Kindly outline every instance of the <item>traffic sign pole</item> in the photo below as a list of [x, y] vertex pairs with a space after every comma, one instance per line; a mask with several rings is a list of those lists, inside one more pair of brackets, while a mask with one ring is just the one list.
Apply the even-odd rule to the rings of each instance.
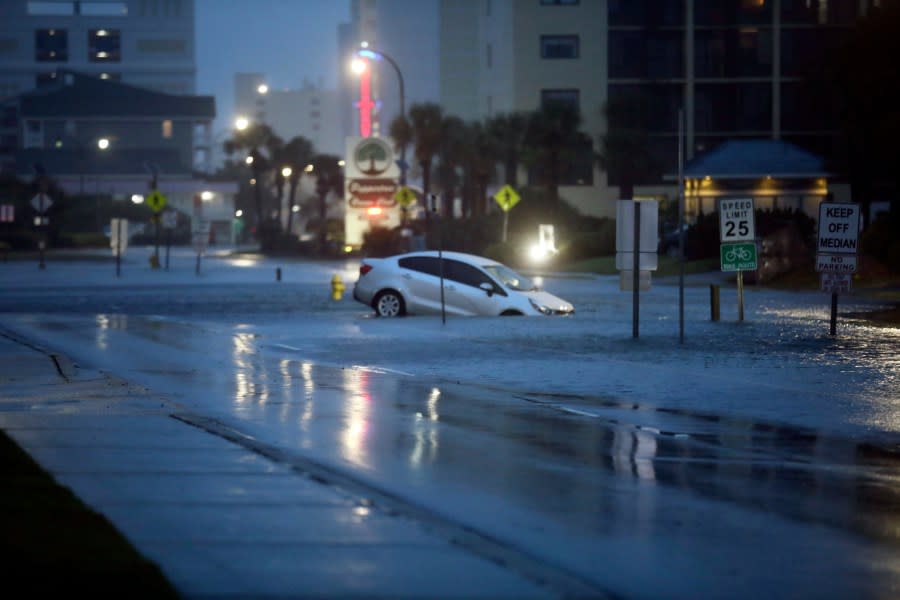
[[[857, 256], [860, 213], [859, 205], [851, 203], [834, 203], [822, 202], [819, 206], [819, 217], [817, 229], [817, 247], [816, 268], [821, 274], [823, 289], [826, 289], [826, 278], [834, 274], [850, 275], [857, 270]], [[831, 294], [831, 311], [829, 332], [831, 336], [836, 336], [836, 327], [838, 296], [838, 288], [833, 281], [827, 281]]]
[[721, 271], [736, 271], [736, 280], [738, 300], [738, 322], [744, 322], [744, 297], [743, 270], [756, 270], [757, 264], [755, 237], [755, 204], [753, 198], [740, 198], [736, 199], [719, 199], [718, 204], [720, 227], [720, 233]]

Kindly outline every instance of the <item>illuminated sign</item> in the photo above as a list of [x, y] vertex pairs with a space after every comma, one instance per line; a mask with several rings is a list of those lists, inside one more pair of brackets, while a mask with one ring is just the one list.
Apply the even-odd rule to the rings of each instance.
[[356, 105], [359, 111], [360, 129], [360, 135], [364, 137], [369, 137], [372, 132], [372, 114], [375, 104], [372, 99], [371, 92], [371, 70], [367, 68], [360, 74], [360, 97]]

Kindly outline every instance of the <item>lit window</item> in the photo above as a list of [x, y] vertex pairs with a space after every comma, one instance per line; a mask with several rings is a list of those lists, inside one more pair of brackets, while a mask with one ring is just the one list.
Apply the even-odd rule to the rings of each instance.
[[66, 62], [68, 59], [68, 41], [67, 30], [61, 29], [41, 29], [35, 31], [35, 60], [39, 62]]
[[172, 136], [173, 124], [171, 120], [164, 120], [162, 123], [162, 137], [169, 140]]
[[45, 72], [37, 74], [36, 79], [36, 85], [38, 88], [53, 84], [57, 81], [58, 74], [55, 70], [50, 72]]
[[542, 35], [540, 39], [541, 49], [541, 58], [550, 59], [574, 59], [579, 57], [579, 39], [578, 35]]
[[88, 32], [88, 48], [89, 58], [91, 62], [119, 62], [121, 58], [120, 48], [121, 42], [119, 29], [93, 29]]

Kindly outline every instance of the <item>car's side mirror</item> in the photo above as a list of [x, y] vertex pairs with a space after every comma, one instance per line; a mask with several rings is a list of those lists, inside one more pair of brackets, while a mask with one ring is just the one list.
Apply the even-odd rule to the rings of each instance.
[[492, 297], [494, 293], [494, 289], [493, 285], [487, 282], [482, 282], [479, 286], [481, 289], [485, 291], [488, 297]]

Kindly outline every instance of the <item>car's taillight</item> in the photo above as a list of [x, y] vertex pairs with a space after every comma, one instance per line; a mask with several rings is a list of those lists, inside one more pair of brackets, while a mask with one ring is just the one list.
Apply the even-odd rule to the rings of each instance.
[[364, 263], [360, 265], [359, 272], [359, 276], [363, 276], [370, 272], [373, 268], [370, 264]]

